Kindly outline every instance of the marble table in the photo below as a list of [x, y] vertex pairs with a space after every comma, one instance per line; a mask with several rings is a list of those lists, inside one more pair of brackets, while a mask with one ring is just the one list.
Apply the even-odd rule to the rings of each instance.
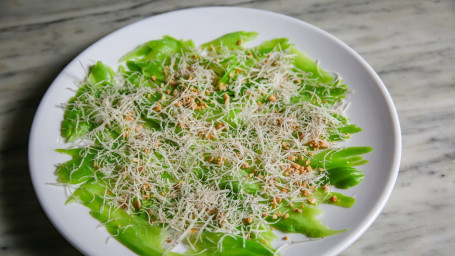
[[403, 153], [399, 176], [391, 197], [381, 214], [373, 224], [357, 241], [344, 251], [341, 255], [454, 255], [455, 251], [455, 67], [455, 1], [393, 0], [382, 1], [296, 0], [287, 1], [231, 0], [220, 1], [207, 0], [185, 1], [103, 0], [57, 1], [5, 0], [0, 2], [0, 255], [81, 255], [56, 230], [49, 221], [40, 206], [32, 188], [27, 161], [27, 143], [32, 119], [41, 98], [52, 81], [65, 65], [81, 51], [92, 43], [116, 29], [146, 17], [178, 9], [200, 6], [219, 5], [251, 7], [269, 10], [298, 18], [322, 28], [345, 42], [364, 57], [378, 73], [386, 85], [396, 105], [401, 122], [403, 139]]

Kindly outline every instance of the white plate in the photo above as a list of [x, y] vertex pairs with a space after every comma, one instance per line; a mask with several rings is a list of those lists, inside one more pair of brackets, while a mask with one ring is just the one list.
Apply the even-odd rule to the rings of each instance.
[[226, 33], [240, 30], [260, 32], [257, 42], [272, 38], [286, 37], [300, 49], [319, 62], [324, 69], [339, 73], [354, 92], [349, 99], [351, 106], [348, 113], [353, 122], [363, 128], [362, 132], [351, 136], [349, 146], [372, 146], [375, 151], [365, 156], [370, 162], [366, 165], [358, 167], [365, 172], [365, 179], [360, 185], [343, 192], [356, 198], [357, 202], [351, 209], [324, 206], [325, 213], [321, 217], [324, 223], [334, 229], [348, 228], [349, 231], [319, 240], [296, 245], [282, 249], [283, 256], [296, 255], [334, 255], [339, 253], [356, 240], [372, 223], [384, 206], [393, 188], [397, 176], [401, 152], [401, 137], [399, 123], [395, 108], [385, 86], [370, 66], [355, 52], [344, 43], [327, 33], [305, 22], [279, 14], [255, 9], [223, 7], [209, 7], [177, 11], [151, 17], [123, 28], [107, 36], [91, 46], [74, 59], [60, 74], [51, 85], [40, 104], [33, 123], [29, 145], [29, 164], [34, 187], [43, 208], [50, 219], [60, 232], [79, 250], [88, 255], [134, 255], [131, 251], [114, 239], [106, 240], [109, 236], [106, 230], [100, 226], [98, 222], [90, 216], [88, 208], [78, 204], [65, 205], [68, 194], [62, 186], [50, 185], [56, 181], [55, 170], [57, 164], [68, 160], [67, 156], [55, 152], [55, 148], [60, 148], [64, 146], [60, 133], [60, 127], [64, 111], [58, 105], [65, 102], [75, 93], [67, 88], [76, 88], [75, 83], [84, 77], [86, 68], [99, 59], [115, 68], [120, 57], [128, 51], [147, 41], [167, 35], [187, 40], [192, 39], [198, 44], [211, 40]]

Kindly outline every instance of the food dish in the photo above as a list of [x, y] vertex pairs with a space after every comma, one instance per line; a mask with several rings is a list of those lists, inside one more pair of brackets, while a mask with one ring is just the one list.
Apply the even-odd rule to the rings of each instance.
[[[361, 101], [366, 99], [374, 103], [376, 98], [377, 104], [373, 110], [377, 111], [377, 106], [382, 106], [383, 114], [390, 114], [387, 118], [381, 122], [381, 127], [385, 128], [384, 121], [388, 121], [388, 130], [393, 132], [392, 140], [387, 146], [392, 147], [393, 156], [381, 155], [379, 160], [392, 163], [390, 169], [385, 178], [377, 173], [369, 174], [366, 169], [367, 178], [379, 175], [377, 179], [385, 181], [380, 186], [372, 187], [380, 193], [370, 195], [370, 191], [358, 191], [364, 195], [367, 194], [370, 199], [376, 195], [382, 196], [371, 205], [367, 205], [367, 209], [358, 216], [363, 216], [363, 221], [359, 224], [356, 219], [351, 219], [351, 223], [341, 220], [343, 224], [340, 228], [348, 226], [351, 230], [335, 239], [329, 238], [302, 245], [307, 251], [315, 250], [316, 254], [337, 252], [345, 246], [367, 226], [378, 213], [390, 191], [396, 176], [397, 166], [397, 154], [399, 147], [399, 129], [393, 105], [386, 105], [391, 103], [390, 99], [384, 91], [385, 88], [372, 71], [361, 59], [338, 41], [306, 24], [283, 16], [255, 10], [234, 8], [202, 8], [166, 14], [137, 23], [115, 33], [97, 43], [75, 59], [84, 63], [87, 57], [93, 60], [101, 59], [110, 65], [114, 66], [121, 55], [125, 53], [125, 49], [131, 49], [149, 39], [151, 35], [147, 35], [147, 38], [139, 38], [145, 35], [138, 33], [156, 22], [174, 23], [175, 28], [167, 27], [167, 31], [152, 31], [159, 33], [154, 37], [159, 37], [164, 34], [171, 34], [185, 38], [193, 38], [202, 42], [207, 41], [215, 36], [207, 37], [204, 27], [208, 25], [199, 19], [203, 17], [210, 19], [216, 17], [217, 12], [231, 11], [233, 16], [238, 17], [240, 22], [253, 13], [260, 23], [252, 22], [257, 29], [253, 29], [270, 38], [277, 37], [289, 37], [299, 48], [308, 53], [314, 58], [320, 60], [323, 67], [330, 70], [336, 70], [343, 75], [346, 81], [356, 92], [350, 100], [354, 104], [356, 99]], [[34, 184], [43, 206], [48, 214], [64, 235], [68, 235], [70, 240], [78, 247], [88, 254], [95, 254], [97, 247], [102, 246], [104, 255], [111, 249], [123, 255], [128, 251], [121, 252], [122, 248], [113, 241], [106, 245], [99, 243], [103, 233], [104, 237], [103, 241], [107, 237], [106, 233], [100, 232], [91, 233], [88, 227], [94, 224], [91, 220], [78, 217], [84, 210], [70, 205], [62, 209], [65, 198], [64, 193], [60, 199], [58, 194], [54, 194], [54, 199], [58, 199], [51, 202], [45, 195], [53, 190], [61, 190], [61, 186], [50, 188], [46, 182], [52, 183], [55, 179], [51, 171], [43, 183], [43, 176], [36, 170], [51, 169], [49, 165], [65, 161], [61, 156], [54, 156], [52, 150], [61, 146], [61, 140], [56, 143], [48, 143], [58, 138], [61, 115], [58, 111], [49, 107], [65, 101], [72, 95], [69, 91], [66, 95], [62, 86], [69, 86], [73, 85], [72, 77], [80, 78], [84, 76], [80, 69], [76, 71], [77, 62], [73, 61], [56, 80], [44, 98], [36, 117], [32, 131], [30, 146], [30, 162]], [[357, 145], [369, 145], [383, 147], [379, 142], [384, 140], [371, 141], [376, 131], [371, 125], [365, 124], [370, 130], [368, 138], [353, 137], [354, 146], [357, 138], [361, 138]], [[184, 29], [178, 33], [181, 26], [194, 25], [190, 24], [183, 25], [177, 21], [176, 17], [195, 21], [199, 32], [193, 30], [190, 34]], [[273, 31], [268, 27], [260, 27], [263, 21], [274, 17], [275, 24], [279, 23], [290, 30], [286, 32], [282, 29]], [[305, 38], [294, 37], [298, 32], [291, 29], [297, 29], [302, 32], [306, 28], [306, 37], [316, 41], [314, 46], [306, 49]], [[338, 49], [331, 54], [342, 54], [334, 59], [332, 55], [326, 55], [327, 50], [322, 43], [338, 45]], [[76, 235], [78, 231], [99, 240], [89, 247], [83, 242], [92, 241]], [[357, 67], [357, 69], [344, 71], [340, 64], [346, 62], [353, 62], [350, 68]], [[349, 115], [355, 124], [363, 120], [355, 121], [354, 118], [362, 117], [362, 113], [355, 112]], [[48, 120], [49, 127], [43, 119], [45, 114], [42, 109], [46, 109], [52, 113], [45, 113], [53, 119]], [[229, 32], [233, 30], [230, 23], [227, 27], [219, 30]], [[372, 87], [365, 91], [365, 83], [369, 80]], [[75, 226], [67, 220], [83, 221]], [[358, 91], [364, 91], [361, 99], [356, 98]], [[292, 255], [292, 247], [283, 253]], [[330, 65], [325, 66], [330, 60], [332, 64], [339, 63], [331, 68]], [[365, 71], [364, 75], [354, 74], [360, 70]], [[325, 243], [333, 244], [330, 246], [317, 246]], [[47, 154], [51, 154], [46, 157], [39, 157], [39, 154]], [[62, 101], [57, 102], [47, 99], [58, 99]], [[39, 159], [49, 159], [49, 161], [39, 161]], [[339, 222], [340, 218], [334, 218], [335, 222]], [[326, 216], [328, 221], [331, 221], [330, 216]], [[356, 83], [355, 79], [362, 79]], [[56, 204], [60, 201], [61, 206]], [[354, 80], [350, 83], [348, 79]], [[373, 92], [377, 94], [368, 95]], [[120, 42], [118, 38], [123, 38]], [[383, 134], [385, 138], [388, 134]], [[383, 166], [379, 164], [375, 167]], [[85, 214], [89, 217], [85, 209]], [[337, 210], [330, 213], [335, 213]]]

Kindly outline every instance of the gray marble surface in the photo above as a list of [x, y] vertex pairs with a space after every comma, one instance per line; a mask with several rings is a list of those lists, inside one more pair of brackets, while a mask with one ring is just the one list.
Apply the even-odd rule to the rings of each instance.
[[44, 93], [54, 78], [69, 61], [90, 44], [116, 29], [146, 17], [173, 10], [197, 6], [220, 5], [252, 7], [274, 11], [304, 20], [321, 28], [341, 39], [362, 55], [380, 75], [394, 99], [401, 122], [403, 138], [403, 153], [399, 176], [391, 197], [382, 213], [364, 234], [341, 255], [455, 255], [455, 249], [455, 23], [455, 1], [393, 0], [384, 1], [294, 0], [290, 1], [228, 0], [222, 1], [199, 0], [193, 1], [95, 0], [64, 1], [2, 0], [0, 4], [0, 255], [80, 255], [54, 228], [45, 215], [36, 198], [31, 184], [27, 162], [27, 146], [30, 127], [34, 113]]

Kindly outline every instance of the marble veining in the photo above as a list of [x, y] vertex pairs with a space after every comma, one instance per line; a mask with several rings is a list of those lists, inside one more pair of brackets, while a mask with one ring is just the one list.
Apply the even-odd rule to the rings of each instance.
[[288, 0], [229, 0], [221, 2], [210, 0], [182, 1], [176, 0], [140, 0], [56, 1], [6, 0], [0, 2], [0, 255], [81, 255], [55, 229], [45, 215], [34, 194], [28, 171], [27, 158], [28, 135], [33, 117], [40, 100], [54, 78], [68, 62], [89, 45], [114, 30], [144, 18], [164, 12], [190, 7], [218, 5], [251, 7], [282, 13], [311, 23], [331, 33], [345, 42], [362, 55], [378, 73], [386, 85], [396, 105], [401, 122], [403, 139], [403, 153], [399, 176], [391, 197], [380, 216], [364, 234], [340, 255], [453, 255], [455, 250], [455, 143], [455, 2], [450, 0], [441, 1], [411, 0], [394, 1], [334, 0], [311, 1]]

